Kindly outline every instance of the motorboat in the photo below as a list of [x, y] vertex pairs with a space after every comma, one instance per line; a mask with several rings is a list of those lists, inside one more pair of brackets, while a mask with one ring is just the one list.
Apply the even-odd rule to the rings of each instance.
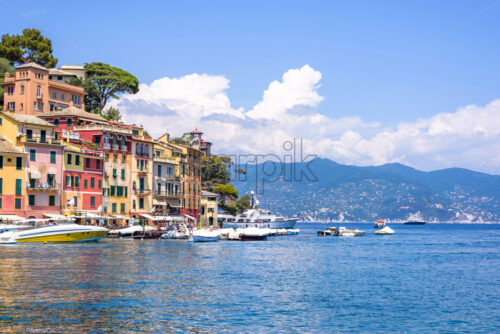
[[219, 215], [218, 219], [220, 224], [223, 228], [259, 228], [282, 229], [293, 229], [299, 218], [289, 218], [273, 215], [270, 210], [258, 208], [259, 201], [256, 199], [255, 194], [251, 191], [251, 207], [244, 212], [235, 216], [225, 214]]
[[415, 213], [417, 214], [411, 214], [406, 222], [403, 223], [406, 225], [422, 225], [426, 224], [426, 222], [419, 213]]
[[221, 235], [220, 231], [215, 231], [207, 229], [201, 229], [197, 230], [194, 230], [191, 235], [190, 240], [190, 241], [195, 242], [215, 242], [219, 240]]
[[381, 228], [385, 226], [386, 224], [384, 220], [380, 219], [379, 219], [377, 220], [376, 220], [374, 224], [374, 228]]
[[112, 237], [123, 237], [121, 238], [131, 237], [140, 233], [146, 232], [148, 231], [152, 231], [154, 228], [151, 226], [134, 225], [125, 228], [119, 229], [117, 229], [109, 231], [109, 236]]
[[247, 240], [267, 240], [271, 232], [271, 230], [267, 228], [262, 228], [251, 227], [247, 228], [237, 229], [237, 230], [240, 234], [240, 240], [244, 241]]
[[69, 243], [95, 241], [99, 240], [107, 234], [109, 230], [103, 227], [88, 225], [79, 225], [72, 222], [67, 222], [55, 224], [45, 225], [37, 227], [32, 227], [8, 231], [0, 234], [0, 243], [7, 243], [11, 244], [28, 242], [31, 243]]
[[318, 236], [328, 236], [326, 235], [334, 236], [345, 237], [364, 236], [365, 234], [366, 233], [362, 230], [357, 228], [353, 229], [348, 229], [345, 227], [328, 227], [326, 230], [317, 232]]
[[374, 232], [374, 234], [379, 235], [391, 235], [395, 233], [393, 229], [392, 229], [388, 226], [386, 226]]
[[161, 238], [164, 239], [188, 239], [189, 237], [189, 230], [185, 224], [181, 224], [181, 225], [170, 226], [164, 234], [162, 234]]

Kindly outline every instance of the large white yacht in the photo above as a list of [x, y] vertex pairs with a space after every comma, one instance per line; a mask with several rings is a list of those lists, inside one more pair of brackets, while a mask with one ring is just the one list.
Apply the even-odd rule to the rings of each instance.
[[256, 199], [255, 194], [251, 191], [251, 208], [240, 214], [234, 216], [226, 214], [218, 215], [219, 224], [224, 228], [248, 228], [253, 227], [260, 228], [283, 229], [293, 229], [298, 219], [299, 218], [288, 218], [274, 215], [269, 210], [258, 208], [259, 201]]

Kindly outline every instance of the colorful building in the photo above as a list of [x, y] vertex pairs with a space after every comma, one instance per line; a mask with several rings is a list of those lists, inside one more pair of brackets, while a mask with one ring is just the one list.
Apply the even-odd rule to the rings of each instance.
[[5, 110], [21, 114], [34, 115], [39, 115], [46, 112], [62, 109], [74, 106], [80, 109], [84, 109], [84, 99], [85, 93], [83, 88], [71, 85], [63, 80], [60, 81], [52, 79], [59, 77], [50, 75], [49, 69], [35, 63], [31, 62], [16, 67], [15, 77], [11, 77], [9, 73], [5, 73], [5, 80], [2, 84], [5, 90], [4, 97]]
[[153, 209], [154, 215], [158, 216], [179, 215], [181, 206], [181, 200], [183, 196], [180, 185], [179, 170], [176, 157], [182, 155], [182, 150], [168, 144], [168, 134], [159, 138], [154, 145], [153, 170], [154, 178]]
[[25, 203], [26, 218], [43, 218], [44, 214], [59, 214], [61, 202], [60, 193], [62, 186], [62, 158], [63, 146], [60, 140], [56, 139], [53, 125], [35, 116], [29, 115], [10, 113], [3, 113], [2, 128], [3, 134], [17, 146], [27, 153], [27, 161], [25, 165], [26, 200]]
[[203, 132], [202, 132], [197, 129], [195, 129], [188, 134], [190, 134], [189, 143], [190, 146], [201, 151], [202, 152], [204, 156], [210, 156], [211, 154], [211, 149], [212, 143], [203, 139], [202, 136], [203, 136]]
[[201, 193], [201, 197], [200, 220], [200, 224], [205, 227], [210, 226], [215, 226], [219, 227], [217, 218], [218, 206], [219, 195], [217, 194], [202, 190]]
[[25, 182], [25, 171], [26, 155], [21, 148], [18, 147], [6, 137], [3, 134], [3, 114], [0, 112], [0, 214], [0, 220], [4, 221], [15, 220], [16, 217], [24, 217], [25, 193], [26, 195]]
[[131, 190], [130, 197], [130, 217], [136, 219], [140, 219], [145, 222], [145, 219], [151, 219], [151, 214], [153, 207], [153, 142], [152, 138], [144, 133], [144, 129], [136, 126], [132, 127], [132, 150], [130, 170], [130, 186]]

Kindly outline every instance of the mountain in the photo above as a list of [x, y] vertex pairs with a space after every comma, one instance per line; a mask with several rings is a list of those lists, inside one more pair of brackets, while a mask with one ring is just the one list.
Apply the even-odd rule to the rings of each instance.
[[300, 217], [303, 221], [372, 221], [378, 218], [393, 220], [405, 220], [412, 214], [418, 213], [427, 221], [459, 221], [482, 222], [500, 221], [500, 176], [481, 173], [459, 168], [452, 168], [428, 172], [420, 171], [398, 163], [364, 167], [339, 164], [328, 159], [318, 158], [308, 163], [278, 163], [268, 162], [261, 164], [245, 166], [246, 174], [237, 174], [233, 184], [241, 194], [256, 191], [261, 206], [283, 215]]

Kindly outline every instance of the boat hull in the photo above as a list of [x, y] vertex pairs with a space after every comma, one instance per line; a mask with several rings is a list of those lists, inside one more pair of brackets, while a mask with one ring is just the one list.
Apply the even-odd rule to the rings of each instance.
[[220, 238], [220, 236], [192, 236], [192, 242], [215, 242], [219, 240]]
[[3, 232], [5, 233], [0, 234], [0, 243], [71, 243], [87, 242], [92, 241], [97, 241], [106, 235], [108, 231], [106, 228], [94, 226], [87, 226], [72, 224], [62, 224], [60, 225], [53, 225], [17, 231]]
[[422, 225], [426, 224], [426, 222], [420, 221], [417, 221], [413, 222], [406, 222], [403, 224], [408, 225]]
[[234, 222], [223, 222], [222, 225], [223, 228], [259, 228], [282, 229], [293, 229], [298, 219], [287, 219], [289, 220], [260, 223], [256, 223], [250, 222], [246, 223]]
[[243, 241], [263, 241], [267, 240], [269, 236], [268, 234], [262, 235], [250, 235], [240, 234], [240, 240]]
[[20, 238], [15, 241], [18, 243], [69, 243], [84, 242], [97, 241], [106, 235], [108, 231], [91, 231], [87, 232], [74, 232], [57, 234], [53, 235], [37, 236], [24, 238]]

